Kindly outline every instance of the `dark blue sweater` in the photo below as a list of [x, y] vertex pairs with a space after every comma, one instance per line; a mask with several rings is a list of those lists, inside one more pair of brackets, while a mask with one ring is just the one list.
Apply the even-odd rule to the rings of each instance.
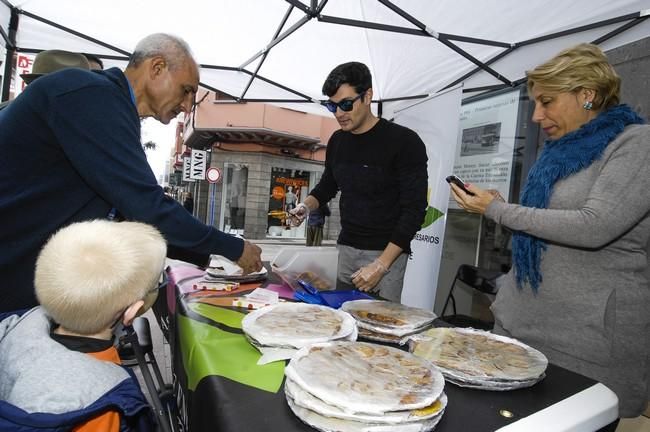
[[100, 72], [90, 72], [77, 69], [66, 69], [40, 78], [28, 86], [22, 94], [0, 113], [0, 289], [0, 312], [36, 306], [33, 284], [35, 262], [39, 251], [49, 237], [58, 229], [73, 222], [106, 217], [113, 206], [127, 219], [153, 224], [161, 231], [170, 245], [201, 254], [219, 254], [236, 261], [243, 251], [243, 241], [201, 223], [175, 201], [164, 194], [148, 164], [140, 141], [140, 118], [130, 96], [127, 78], [118, 68]]

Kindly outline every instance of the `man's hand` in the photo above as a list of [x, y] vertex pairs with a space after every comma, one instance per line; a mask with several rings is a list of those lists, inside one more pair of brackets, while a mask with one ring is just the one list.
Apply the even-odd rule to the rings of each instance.
[[387, 266], [377, 259], [371, 263], [362, 267], [351, 276], [353, 284], [361, 291], [368, 291], [375, 287], [386, 273], [388, 272]]
[[289, 222], [290, 226], [295, 227], [300, 226], [308, 215], [310, 211], [308, 206], [303, 203], [299, 203], [296, 207], [288, 212], [289, 218]]
[[244, 247], [243, 252], [237, 263], [243, 270], [244, 275], [254, 272], [258, 272], [262, 269], [261, 252], [261, 248], [253, 244], [248, 241], [244, 241]]

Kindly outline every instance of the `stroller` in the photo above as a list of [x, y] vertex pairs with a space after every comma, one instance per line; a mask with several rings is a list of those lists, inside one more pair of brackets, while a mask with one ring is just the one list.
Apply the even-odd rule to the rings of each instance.
[[[175, 399], [172, 385], [165, 383], [154, 354], [151, 332], [149, 321], [146, 317], [139, 317], [134, 320], [133, 325], [122, 329], [122, 333], [118, 337], [118, 351], [123, 365], [131, 367], [138, 366], [148, 394], [148, 398], [151, 403], [157, 425], [157, 430], [161, 432], [177, 432], [181, 430], [180, 423], [178, 419], [178, 409]], [[164, 295], [167, 284], [166, 275], [163, 271], [163, 278], [158, 288], [159, 295], [153, 308], [160, 325], [160, 316], [156, 311], [165, 301]], [[166, 327], [162, 326], [164, 335], [167, 339]]]

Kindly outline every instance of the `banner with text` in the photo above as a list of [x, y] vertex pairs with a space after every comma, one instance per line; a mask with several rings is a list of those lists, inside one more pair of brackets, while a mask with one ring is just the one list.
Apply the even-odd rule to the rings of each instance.
[[23, 91], [27, 84], [21, 79], [21, 74], [28, 74], [32, 73], [32, 69], [35, 55], [23, 53], [18, 53], [16, 56], [16, 67], [15, 71], [13, 92], [14, 94], [14, 98], [16, 97]]
[[452, 172], [457, 139], [462, 90], [460, 86], [434, 96], [396, 113], [395, 122], [415, 130], [426, 145], [428, 160], [428, 206], [422, 227], [411, 242], [412, 253], [408, 261], [403, 287], [402, 304], [433, 310], [435, 300], [449, 198], [449, 187], [444, 178]]
[[[513, 158], [515, 149], [517, 121], [520, 93], [520, 89], [469, 103], [462, 106], [460, 116], [460, 128], [458, 144], [455, 156], [454, 173], [465, 181], [486, 189], [497, 189], [507, 202], [509, 197]], [[451, 199], [453, 208], [457, 208], [456, 202]]]

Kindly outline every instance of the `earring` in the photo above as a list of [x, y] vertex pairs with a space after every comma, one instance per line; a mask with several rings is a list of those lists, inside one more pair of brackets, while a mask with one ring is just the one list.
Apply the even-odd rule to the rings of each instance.
[[586, 110], [592, 110], [593, 106], [593, 103], [590, 101], [585, 101], [584, 105], [583, 103], [583, 108]]

